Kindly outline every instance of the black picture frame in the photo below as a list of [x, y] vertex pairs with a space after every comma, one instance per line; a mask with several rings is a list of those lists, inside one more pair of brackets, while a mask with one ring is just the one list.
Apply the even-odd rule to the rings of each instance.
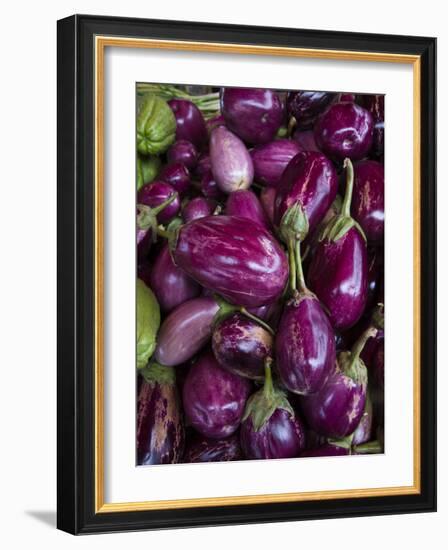
[[[58, 357], [57, 410], [58, 460], [57, 527], [72, 534], [286, 521], [436, 511], [436, 42], [434, 38], [216, 24], [75, 15], [58, 22], [58, 273]], [[93, 373], [94, 351], [94, 183], [94, 66], [93, 43], [96, 35], [200, 41], [320, 49], [420, 55], [421, 64], [421, 320], [421, 486], [420, 494], [325, 500], [146, 511], [94, 513], [94, 380]]]

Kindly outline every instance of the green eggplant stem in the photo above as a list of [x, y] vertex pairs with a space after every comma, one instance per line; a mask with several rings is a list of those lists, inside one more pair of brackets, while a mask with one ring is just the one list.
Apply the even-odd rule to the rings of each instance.
[[377, 440], [376, 440], [365, 443], [355, 446], [354, 446], [353, 450], [358, 454], [374, 454], [381, 453], [383, 450], [381, 443]]
[[297, 285], [297, 287], [300, 292], [305, 292], [307, 289], [305, 281], [302, 264], [301, 253], [301, 241], [296, 239], [294, 253], [295, 259]]
[[216, 302], [219, 307], [219, 311], [217, 313], [217, 319], [220, 320], [225, 317], [234, 313], [240, 313], [246, 317], [252, 320], [261, 326], [266, 330], [272, 335], [274, 336], [275, 334], [274, 330], [265, 322], [261, 319], [255, 315], [249, 312], [245, 307], [241, 306], [236, 306], [229, 303], [220, 296], [218, 294], [214, 294], [214, 298]]
[[272, 364], [272, 358], [267, 356], [264, 362], [265, 372], [265, 377], [263, 391], [264, 396], [268, 401], [272, 397], [274, 388], [273, 389], [272, 372], [271, 368]]
[[291, 291], [294, 292], [296, 289], [296, 266], [294, 248], [294, 241], [292, 238], [288, 243], [288, 248], [289, 270], [289, 282]]
[[244, 307], [240, 307], [238, 311], [248, 318], [252, 320], [261, 326], [270, 333], [270, 334], [274, 336], [275, 334], [274, 330], [265, 322], [261, 319], [255, 315], [251, 313]]
[[156, 216], [162, 212], [166, 207], [174, 201], [177, 196], [177, 192], [174, 192], [174, 193], [159, 205], [153, 208], [152, 209], [153, 214]]
[[344, 161], [344, 169], [346, 169], [346, 186], [344, 198], [341, 210], [342, 216], [350, 217], [350, 210], [352, 198], [353, 191], [354, 175], [353, 165], [350, 159], [346, 158]]
[[351, 353], [351, 359], [353, 363], [359, 359], [360, 355], [363, 350], [366, 343], [371, 337], [375, 337], [378, 331], [376, 328], [371, 326], [363, 332], [359, 338], [355, 343], [352, 348]]

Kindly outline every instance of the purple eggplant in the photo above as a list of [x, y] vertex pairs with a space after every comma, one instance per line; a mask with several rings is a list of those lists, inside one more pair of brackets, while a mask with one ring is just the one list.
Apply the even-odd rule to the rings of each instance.
[[384, 167], [381, 163], [371, 160], [365, 160], [355, 164], [354, 169], [354, 183], [352, 205], [352, 212], [353, 216], [361, 226], [369, 242], [376, 244], [382, 242], [384, 235]]
[[300, 457], [304, 458], [307, 457], [315, 457], [338, 456], [346, 456], [351, 454], [350, 448], [336, 444], [330, 443], [326, 443], [316, 448], [309, 449], [301, 453]]
[[293, 139], [298, 143], [302, 150], [308, 151], [321, 152], [317, 145], [314, 136], [314, 130], [296, 130], [293, 135]]
[[178, 140], [168, 149], [167, 154], [167, 159], [170, 164], [177, 163], [182, 163], [187, 169], [192, 170], [194, 169], [197, 163], [198, 155], [197, 151], [194, 145], [190, 142], [186, 140]]
[[275, 205], [276, 189], [273, 187], [266, 187], [261, 190], [260, 195], [260, 201], [267, 216], [269, 220], [272, 225], [274, 224], [274, 217]]
[[175, 198], [161, 211], [157, 214], [157, 221], [162, 224], [164, 224], [168, 222], [176, 216], [180, 209], [180, 200], [178, 194], [171, 185], [162, 181], [156, 181], [151, 183], [147, 184], [140, 188], [137, 195], [137, 200], [138, 204], [142, 204], [150, 207], [154, 209], [165, 203], [171, 196], [175, 195]]
[[327, 437], [339, 439], [347, 437], [354, 432], [361, 420], [365, 409], [367, 388], [367, 370], [360, 356], [362, 350], [367, 340], [377, 329], [369, 327], [356, 342], [351, 351], [340, 352], [338, 356], [337, 367], [319, 392], [302, 398], [302, 409], [308, 424], [312, 430]]
[[280, 98], [276, 92], [267, 89], [251, 88], [224, 88], [221, 93], [221, 111], [227, 126], [230, 130], [239, 136], [245, 142], [253, 145], [265, 143], [272, 141], [281, 125], [283, 121], [284, 113], [284, 109]]
[[185, 223], [204, 217], [211, 216], [216, 207], [216, 202], [210, 199], [203, 197], [196, 197], [188, 202], [182, 209], [182, 217]]
[[257, 223], [267, 230], [270, 230], [271, 228], [268, 218], [257, 196], [250, 190], [239, 190], [229, 194], [225, 206], [225, 214], [229, 216], [237, 216], [249, 219]]
[[137, 464], [142, 465], [178, 463], [182, 458], [184, 446], [184, 429], [173, 369], [153, 363], [140, 371], [143, 377], [138, 396], [137, 429]]
[[176, 140], [187, 140], [194, 144], [200, 151], [206, 144], [208, 137], [207, 129], [201, 111], [191, 101], [180, 99], [173, 99], [167, 102], [176, 117]]
[[332, 163], [321, 153], [308, 151], [297, 154], [290, 162], [284, 172], [278, 187], [275, 202], [275, 218], [276, 224], [280, 225], [283, 217], [290, 208], [299, 205], [303, 212], [308, 231], [312, 231], [322, 219], [336, 197], [338, 182], [336, 171]]
[[229, 461], [234, 461], [243, 459], [239, 438], [239, 434], [235, 433], [229, 437], [222, 439], [214, 439], [203, 437], [198, 435], [187, 442], [186, 449], [184, 455], [183, 462], [188, 463], [224, 462]]
[[247, 402], [241, 426], [240, 435], [241, 446], [244, 454], [248, 459], [273, 459], [297, 457], [305, 447], [305, 429], [301, 420], [297, 417], [284, 392], [274, 386], [272, 380], [270, 361], [266, 359], [265, 378], [264, 387], [251, 396]]
[[318, 115], [324, 111], [327, 106], [335, 100], [337, 94], [327, 92], [309, 91], [288, 92], [286, 105], [289, 114], [295, 118], [297, 128], [306, 129], [313, 127], [315, 121]]
[[357, 427], [353, 433], [352, 444], [354, 446], [363, 444], [367, 442], [371, 439], [372, 435], [373, 414], [372, 403], [368, 393], [367, 395], [365, 408], [359, 423]]
[[271, 234], [253, 221], [235, 216], [208, 216], [191, 222], [179, 228], [171, 249], [175, 264], [203, 286], [221, 295], [231, 303], [247, 307], [254, 307], [274, 302], [283, 292], [288, 276], [288, 263], [285, 252]]
[[209, 154], [208, 153], [201, 153], [198, 158], [197, 164], [194, 172], [195, 176], [200, 180], [202, 179], [205, 174], [211, 172], [211, 163]]
[[364, 95], [362, 98], [362, 105], [371, 113], [374, 122], [373, 141], [373, 145], [372, 149], [378, 157], [382, 156], [384, 152], [384, 95]]
[[169, 251], [168, 245], [165, 245], [159, 253], [154, 262], [150, 277], [150, 286], [156, 296], [162, 311], [168, 313], [181, 304], [198, 296], [201, 292], [200, 286], [192, 279], [177, 267], [174, 264]]
[[212, 298], [204, 297], [198, 297], [183, 303], [173, 310], [163, 322], [159, 330], [157, 347], [154, 356], [157, 362], [167, 366], [174, 366], [182, 364], [193, 357], [207, 342], [211, 338], [213, 320], [219, 309], [217, 302]]
[[353, 164], [346, 158], [347, 178], [346, 191], [340, 215], [334, 217], [325, 228], [314, 251], [308, 271], [308, 279], [310, 287], [327, 309], [333, 326], [340, 330], [348, 329], [359, 320], [365, 308], [367, 297], [367, 280], [368, 272], [366, 240], [361, 228], [350, 215], [350, 208], [353, 185]]
[[185, 165], [179, 162], [174, 163], [166, 165], [162, 170], [159, 175], [159, 179], [169, 184], [178, 192], [181, 197], [185, 195], [189, 189], [191, 184], [190, 175], [188, 169]]
[[206, 126], [209, 133], [209, 135], [212, 131], [212, 130], [219, 126], [225, 126], [225, 121], [224, 117], [220, 114], [216, 116], [211, 118], [206, 121]]
[[352, 160], [357, 160], [361, 159], [368, 154], [371, 148], [373, 139], [373, 118], [369, 111], [353, 102], [340, 102], [330, 105], [328, 108], [318, 119], [314, 128], [314, 131], [316, 143], [321, 151], [330, 157], [337, 160], [342, 160], [348, 157]]
[[240, 313], [234, 313], [220, 321], [214, 327], [212, 338], [212, 348], [216, 359], [222, 368], [241, 376], [257, 380], [262, 380], [264, 376], [264, 364], [267, 357], [272, 355], [273, 345], [273, 336], [269, 331], [258, 323]]
[[238, 429], [243, 414], [246, 401], [250, 391], [250, 385], [247, 380], [220, 367], [212, 353], [204, 353], [190, 368], [183, 387], [183, 402], [185, 414], [190, 425], [203, 436], [218, 439], [230, 436]]
[[247, 189], [251, 184], [253, 180], [254, 170], [251, 157], [246, 147], [240, 139], [225, 127], [221, 126], [214, 129], [211, 134], [210, 141], [210, 156], [212, 171], [213, 175], [218, 186], [223, 192], [228, 193], [241, 189]]
[[225, 200], [226, 195], [218, 186], [211, 170], [210, 170], [202, 176], [200, 185], [202, 194], [207, 198], [216, 200], [217, 201], [221, 201]]
[[270, 186], [276, 187], [286, 167], [292, 158], [298, 153], [303, 150], [297, 141], [286, 139], [279, 139], [256, 147], [250, 151], [254, 168], [254, 179], [258, 182]]

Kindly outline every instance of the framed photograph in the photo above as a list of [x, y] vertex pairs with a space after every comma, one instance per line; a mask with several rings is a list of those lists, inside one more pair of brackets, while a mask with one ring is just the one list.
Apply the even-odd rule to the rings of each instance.
[[431, 38], [74, 15], [58, 22], [58, 528], [73, 534], [423, 512], [436, 510], [436, 102], [436, 40]]

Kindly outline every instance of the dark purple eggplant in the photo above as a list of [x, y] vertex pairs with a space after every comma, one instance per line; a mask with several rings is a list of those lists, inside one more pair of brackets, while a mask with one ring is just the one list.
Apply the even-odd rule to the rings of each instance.
[[278, 94], [272, 90], [256, 88], [223, 88], [221, 94], [221, 111], [227, 127], [244, 141], [253, 145], [265, 143], [273, 140], [283, 121], [284, 108]]
[[250, 151], [254, 168], [254, 179], [258, 182], [270, 186], [276, 187], [286, 167], [292, 158], [298, 153], [303, 150], [297, 141], [286, 139], [279, 139], [256, 147]]
[[175, 382], [175, 374], [172, 368], [153, 363], [140, 371], [143, 377], [138, 396], [137, 427], [137, 465], [163, 464], [178, 463], [182, 458], [184, 446], [184, 429], [181, 410]]
[[348, 158], [344, 164], [347, 170], [347, 181], [345, 195], [340, 215], [334, 217], [325, 228], [314, 251], [308, 271], [308, 279], [310, 287], [327, 309], [334, 328], [341, 330], [348, 329], [358, 321], [364, 311], [367, 299], [367, 278], [368, 274], [367, 251], [365, 237], [359, 225], [350, 215], [350, 209], [353, 186], [353, 166]]
[[167, 102], [176, 117], [176, 140], [187, 140], [192, 143], [200, 150], [205, 146], [208, 136], [207, 130], [204, 119], [200, 110], [191, 101], [180, 99], [173, 99]]
[[[179, 196], [171, 185], [162, 181], [156, 181], [151, 183], [147, 184], [140, 188], [137, 195], [137, 203], [151, 207], [153, 209], [166, 203], [166, 205], [157, 215], [157, 219], [158, 223], [165, 224], [174, 218], [180, 210], [180, 201]], [[165, 202], [174, 195], [176, 197], [168, 204]]]
[[210, 170], [202, 176], [200, 185], [202, 194], [207, 198], [212, 199], [217, 201], [221, 201], [225, 200], [226, 195], [218, 186], [211, 170]]
[[150, 286], [156, 296], [162, 311], [168, 313], [175, 308], [186, 301], [196, 297], [201, 293], [201, 288], [197, 283], [177, 267], [174, 264], [169, 251], [168, 245], [165, 245], [156, 258], [153, 265], [150, 276]]
[[196, 148], [192, 143], [186, 140], [178, 140], [168, 149], [167, 154], [167, 159], [170, 164], [176, 163], [180, 163], [184, 165], [187, 169], [192, 170], [194, 169], [197, 163], [198, 155]]
[[207, 343], [211, 336], [213, 320], [219, 309], [217, 302], [213, 298], [199, 297], [183, 303], [171, 312], [169, 316], [164, 320], [159, 330], [157, 346], [154, 357], [159, 363], [169, 366], [179, 365], [190, 359]]
[[315, 121], [318, 115], [324, 111], [327, 106], [335, 100], [337, 94], [327, 92], [309, 91], [288, 92], [286, 105], [289, 114], [294, 117], [297, 127], [301, 129], [307, 129], [313, 127]]
[[201, 180], [203, 176], [207, 173], [211, 172], [211, 163], [209, 155], [207, 151], [206, 153], [201, 153], [198, 158], [197, 164], [194, 172], [195, 176], [200, 180]]
[[372, 149], [378, 157], [382, 156], [384, 152], [384, 95], [362, 95], [362, 105], [371, 113], [374, 122], [373, 141], [373, 145]]
[[210, 141], [210, 156], [212, 172], [216, 182], [221, 191], [228, 193], [242, 189], [247, 189], [251, 184], [253, 180], [254, 171], [251, 157], [245, 145], [239, 138], [225, 127], [221, 126], [214, 129], [211, 134]]
[[285, 252], [271, 234], [253, 221], [235, 216], [208, 216], [191, 222], [179, 228], [175, 239], [171, 244], [171, 250], [175, 264], [203, 286], [221, 295], [231, 303], [247, 307], [254, 307], [274, 302], [284, 290], [288, 276], [288, 263]]
[[262, 380], [264, 376], [264, 364], [267, 357], [272, 355], [273, 345], [273, 336], [269, 331], [258, 323], [240, 313], [234, 313], [220, 321], [214, 327], [212, 338], [212, 346], [215, 357], [222, 368], [241, 376], [257, 380]]
[[321, 152], [317, 145], [315, 141], [314, 134], [314, 130], [296, 130], [293, 135], [293, 139], [298, 143], [302, 150], [308, 151]]
[[275, 198], [276, 196], [276, 189], [273, 187], [266, 187], [261, 190], [260, 195], [260, 201], [267, 216], [272, 225], [274, 224]]
[[352, 205], [352, 214], [361, 226], [369, 242], [377, 244], [382, 242], [384, 235], [384, 167], [381, 163], [371, 160], [365, 160], [355, 164], [354, 169], [354, 183]]
[[190, 425], [203, 436], [218, 439], [224, 438], [233, 434], [238, 428], [243, 414], [246, 401], [250, 391], [250, 385], [247, 380], [220, 367], [212, 353], [204, 353], [190, 368], [183, 387], [183, 402], [185, 414]]
[[181, 197], [185, 195], [188, 191], [190, 187], [191, 183], [189, 171], [184, 164], [178, 162], [166, 165], [162, 170], [159, 175], [159, 179], [169, 184], [178, 192]]
[[355, 103], [351, 102], [340, 102], [330, 105], [326, 110], [317, 120], [314, 130], [316, 143], [321, 151], [330, 157], [337, 160], [342, 160], [346, 158], [353, 160], [357, 160], [361, 159], [368, 154], [371, 148], [373, 139], [373, 118], [369, 111]]
[[185, 223], [204, 217], [212, 215], [217, 205], [215, 201], [208, 199], [204, 197], [196, 197], [188, 202], [182, 209], [182, 217]]
[[315, 457], [338, 456], [347, 456], [351, 454], [350, 448], [336, 444], [330, 443], [326, 443], [316, 448], [309, 449], [301, 453], [300, 457]]
[[249, 219], [259, 224], [265, 229], [269, 231], [271, 228], [268, 218], [260, 202], [255, 193], [250, 190], [240, 190], [229, 193], [226, 203], [224, 213], [229, 216], [237, 216]]
[[244, 455], [249, 459], [268, 459], [291, 458], [299, 456], [305, 447], [305, 429], [301, 420], [297, 417], [284, 392], [273, 385], [270, 361], [265, 360], [265, 378], [264, 387], [251, 396], [247, 402], [241, 425], [240, 436], [241, 445]]
[[223, 439], [214, 439], [203, 437], [198, 435], [187, 442], [186, 449], [184, 455], [183, 462], [188, 463], [196, 463], [217, 462], [234, 461], [243, 459], [239, 438], [237, 433]]

